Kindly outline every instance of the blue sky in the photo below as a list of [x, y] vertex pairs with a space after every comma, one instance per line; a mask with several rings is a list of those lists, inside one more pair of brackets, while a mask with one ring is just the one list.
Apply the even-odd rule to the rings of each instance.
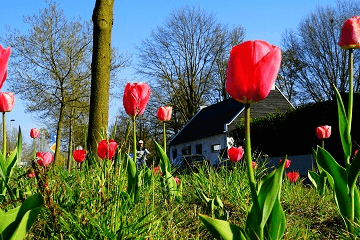
[[[231, 26], [241, 24], [245, 29], [245, 40], [261, 39], [275, 45], [281, 46], [281, 37], [286, 29], [296, 29], [300, 21], [319, 6], [324, 6], [328, 5], [335, 6], [337, 0], [276, 0], [270, 1], [260, 0], [256, 1], [242, 0], [128, 0], [115, 0], [113, 34], [112, 44], [122, 52], [134, 53], [133, 64], [137, 62], [135, 46], [139, 46], [142, 40], [149, 37], [152, 30], [163, 24], [171, 11], [186, 5], [192, 6], [196, 5], [210, 13], [214, 13], [218, 22]], [[44, 0], [12, 0], [10, 1], [2, 1], [1, 6], [2, 10], [0, 16], [0, 36], [6, 35], [5, 25], [20, 29], [22, 33], [26, 33], [28, 25], [23, 22], [23, 16], [36, 14], [47, 5]], [[35, 114], [25, 113], [25, 103], [17, 97], [14, 110], [7, 115], [7, 121], [14, 119], [13, 126], [21, 125], [24, 141], [30, 142], [29, 132], [32, 127], [40, 128], [45, 125], [37, 121]], [[90, 20], [94, 6], [96, 0], [58, 0], [59, 5], [64, 11], [67, 17], [80, 17], [84, 20]], [[127, 78], [130, 81], [147, 81], [134, 75], [134, 71], [131, 67], [119, 73], [118, 77], [123, 79]], [[114, 121], [117, 109], [122, 107], [122, 100], [114, 99], [111, 103], [109, 120], [110, 124]], [[6, 91], [8, 86], [5, 82], [2, 91]], [[9, 66], [10, 71], [11, 75], [11, 66]], [[124, 91], [120, 88], [119, 92]]]

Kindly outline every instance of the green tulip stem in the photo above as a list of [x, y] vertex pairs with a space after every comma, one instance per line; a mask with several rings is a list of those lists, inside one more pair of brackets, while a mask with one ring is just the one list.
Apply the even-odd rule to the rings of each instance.
[[[350, 140], [350, 153], [352, 152], [351, 135], [352, 114], [353, 108], [353, 49], [349, 49], [349, 63], [348, 61], [349, 69], [349, 83], [348, 104], [348, 114], [347, 118], [348, 122], [347, 129], [347, 135], [349, 136]], [[350, 198], [351, 202], [350, 215], [349, 231], [354, 234], [354, 230], [352, 222], [354, 221], [355, 209], [355, 198], [354, 194], [355, 188], [355, 184], [351, 185], [353, 186], [349, 186], [350, 188]], [[350, 166], [350, 155], [346, 157], [346, 166], [348, 171], [346, 172], [349, 172]]]
[[[246, 104], [245, 105], [245, 154], [247, 167], [247, 171], [249, 182], [253, 203], [256, 211], [259, 216], [261, 213], [260, 208], [257, 196], [256, 185], [254, 176], [254, 172], [252, 166], [251, 144], [250, 137], [250, 104], [248, 103]], [[263, 239], [260, 235], [258, 239]]]
[[136, 165], [137, 161], [136, 156], [137, 152], [136, 133], [136, 118], [134, 115], [133, 120], [133, 150], [134, 148], [133, 152], [134, 156], [133, 154], [133, 159]]
[[163, 139], [164, 143], [163, 143], [165, 155], [166, 153], [166, 130], [165, 121], [163, 121]]
[[[353, 103], [353, 49], [349, 49], [349, 63], [348, 61], [349, 69], [349, 84], [348, 103], [348, 112], [347, 121], [348, 119], [347, 132], [348, 135], [350, 138], [352, 121]], [[348, 156], [346, 157], [347, 163], [349, 166], [350, 164], [350, 156]], [[351, 142], [350, 140], [350, 154], [352, 150]]]
[[6, 112], [3, 112], [2, 121], [3, 119], [3, 154], [5, 160], [6, 158], [6, 114], [5, 116]]
[[322, 139], [321, 142], [322, 147], [324, 150], [324, 139]]

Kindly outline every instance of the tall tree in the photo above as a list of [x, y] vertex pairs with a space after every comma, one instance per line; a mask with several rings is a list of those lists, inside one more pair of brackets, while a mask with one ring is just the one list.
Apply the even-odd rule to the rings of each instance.
[[[152, 101], [156, 101], [158, 107], [162, 105], [168, 105], [172, 106], [175, 113], [181, 115], [182, 123], [189, 120], [198, 110], [200, 106], [217, 98], [225, 98], [223, 90], [226, 74], [223, 73], [226, 71], [228, 53], [232, 45], [234, 45], [242, 41], [244, 36], [244, 29], [239, 26], [230, 31], [228, 27], [216, 22], [214, 14], [209, 14], [197, 7], [191, 7], [186, 7], [173, 11], [165, 22], [163, 27], [159, 27], [152, 32], [150, 38], [144, 40], [138, 48], [140, 61], [136, 71], [153, 81], [151, 83], [153, 91]], [[219, 96], [214, 98], [215, 95]]]
[[114, 0], [96, 0], [95, 6], [92, 17], [94, 26], [93, 35], [93, 50], [91, 70], [92, 75], [91, 86], [90, 111], [89, 119], [88, 138], [88, 146], [89, 150], [96, 154], [97, 144], [101, 139], [101, 135], [102, 131], [107, 132], [108, 123], [109, 103], [110, 69], [111, 71], [111, 35], [113, 23], [113, 16]]
[[[297, 92], [296, 101], [301, 102], [306, 102], [310, 101], [317, 102], [332, 99], [334, 92], [332, 87], [333, 83], [342, 93], [348, 90], [347, 51], [342, 50], [337, 44], [339, 40], [340, 32], [342, 26], [345, 20], [359, 13], [360, 9], [360, 1], [338, 1], [336, 7], [319, 7], [313, 12], [306, 16], [299, 24], [297, 31], [289, 30], [284, 33], [282, 40], [283, 49], [287, 57], [284, 59], [280, 75], [283, 81], [281, 85], [293, 88]], [[360, 87], [359, 66], [356, 66], [354, 79], [355, 91], [359, 91]], [[355, 62], [359, 57], [359, 53], [355, 52]]]
[[22, 34], [18, 29], [8, 29], [9, 33], [3, 41], [14, 49], [11, 60], [9, 79], [11, 90], [20, 95], [21, 98], [26, 100], [27, 107], [27, 111], [32, 112], [39, 113], [41, 118], [45, 121], [52, 120], [56, 120], [57, 124], [57, 137], [55, 157], [55, 162], [60, 157], [60, 144], [63, 126], [65, 119], [66, 108], [73, 106], [88, 105], [89, 93], [90, 63], [91, 45], [92, 41], [91, 36], [91, 23], [79, 20], [67, 19], [63, 12], [58, 6], [56, 1], [47, 1], [48, 7], [42, 10], [36, 15], [24, 17], [24, 22], [30, 25], [28, 34]]

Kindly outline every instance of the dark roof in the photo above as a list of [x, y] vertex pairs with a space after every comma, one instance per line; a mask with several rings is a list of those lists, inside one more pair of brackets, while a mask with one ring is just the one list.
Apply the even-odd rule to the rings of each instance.
[[177, 135], [170, 141], [170, 145], [173, 145], [194, 140], [214, 135], [225, 132], [225, 125], [231, 122], [239, 113], [244, 108], [243, 104], [231, 98], [201, 109], [196, 115], [195, 114]]
[[[174, 137], [170, 142], [170, 146], [203, 138], [226, 132], [225, 124], [229, 124], [227, 130], [228, 132], [234, 130], [244, 116], [243, 110], [244, 106], [243, 104], [231, 98], [202, 109], [196, 114], [189, 121]], [[291, 104], [276, 86], [275, 90], [272, 90], [267, 98], [257, 103], [251, 104], [251, 118], [263, 117], [269, 114], [269, 113], [284, 112], [290, 108], [293, 108]]]

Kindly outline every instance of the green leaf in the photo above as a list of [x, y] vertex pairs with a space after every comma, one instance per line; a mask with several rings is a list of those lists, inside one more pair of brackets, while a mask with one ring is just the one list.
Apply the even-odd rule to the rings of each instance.
[[355, 186], [354, 185], [356, 184], [356, 179], [357, 181], [360, 171], [360, 154], [357, 154], [353, 160], [350, 166], [348, 176], [348, 184], [350, 188]]
[[265, 224], [266, 224], [273, 209], [276, 200], [280, 194], [282, 180], [282, 176], [284, 171], [284, 166], [286, 161], [282, 161], [276, 169], [265, 177], [260, 183], [258, 187], [258, 199], [260, 207], [261, 213], [259, 216], [256, 212], [253, 204], [247, 216], [245, 230], [248, 236], [252, 239], [257, 239], [264, 228]]
[[[35, 194], [29, 198], [24, 201], [20, 207], [9, 211], [4, 214], [2, 219], [10, 218], [12, 221], [9, 225], [7, 220], [3, 221], [8, 223], [6, 227], [4, 223], [5, 229], [1, 224], [1, 229], [4, 229], [1, 233], [3, 239], [18, 240], [25, 238], [26, 233], [30, 228], [32, 224], [36, 219], [39, 212], [44, 202], [41, 194]], [[16, 214], [16, 218], [14, 220], [14, 214]]]
[[326, 173], [323, 169], [321, 174], [317, 174], [316, 172], [312, 171], [308, 171], [308, 177], [312, 183], [319, 194], [319, 195], [323, 195], [325, 191], [326, 187]]
[[345, 156], [348, 157], [352, 156], [351, 155], [351, 137], [347, 129], [348, 125], [348, 122], [346, 114], [344, 105], [341, 97], [340, 94], [335, 86], [334, 87], [337, 101], [338, 109], [339, 128], [340, 136], [341, 140]]
[[225, 240], [244, 240], [249, 239], [240, 227], [230, 223], [226, 221], [216, 219], [200, 214], [199, 215], [199, 216], [201, 220], [206, 227], [216, 238], [220, 238], [220, 237]]
[[6, 227], [7, 227], [13, 222], [16, 220], [17, 215], [20, 208], [20, 206], [13, 209], [11, 209], [6, 212], [5, 212], [0, 209], [0, 218], [1, 220], [0, 225], [0, 236]]
[[324, 170], [330, 174], [334, 181], [334, 188], [336, 201], [340, 211], [342, 215], [348, 218], [350, 217], [350, 208], [347, 206], [350, 206], [350, 201], [348, 193], [347, 176], [346, 170], [336, 162], [329, 152], [322, 148], [318, 146], [318, 150], [317, 161], [318, 163]]
[[279, 198], [280, 197], [277, 197], [270, 215], [264, 229], [264, 234], [266, 237], [266, 239], [276, 240], [277, 239], [282, 239], [283, 236], [285, 232], [286, 220], [285, 214], [280, 203]]
[[261, 227], [263, 228], [268, 220], [269, 217], [271, 213], [277, 197], [280, 193], [281, 190], [282, 178], [284, 170], [284, 165], [286, 161], [282, 161], [274, 172], [274, 174], [270, 174], [262, 180], [259, 186], [260, 189], [258, 195], [258, 199], [260, 206], [262, 210], [262, 216]]
[[313, 171], [308, 171], [308, 177], [310, 181], [311, 181], [315, 188], [316, 189], [318, 189], [320, 175]]
[[359, 191], [357, 187], [355, 187], [354, 194], [354, 218], [355, 222], [359, 224], [360, 222], [360, 200]]
[[161, 146], [154, 140], [155, 147], [157, 152], [160, 157], [160, 166], [163, 173], [166, 171], [171, 172], [171, 167], [170, 162], [168, 157]]
[[17, 148], [17, 160], [20, 165], [21, 160], [22, 150], [22, 138], [21, 129], [19, 125], [19, 130], [18, 134], [17, 143], [16, 150]]
[[17, 162], [17, 146], [15, 149], [7, 159], [6, 164], [7, 165], [6, 168], [6, 173], [5, 173], [7, 178], [7, 182], [8, 181], [12, 174], [13, 168], [14, 167], [16, 162]]

